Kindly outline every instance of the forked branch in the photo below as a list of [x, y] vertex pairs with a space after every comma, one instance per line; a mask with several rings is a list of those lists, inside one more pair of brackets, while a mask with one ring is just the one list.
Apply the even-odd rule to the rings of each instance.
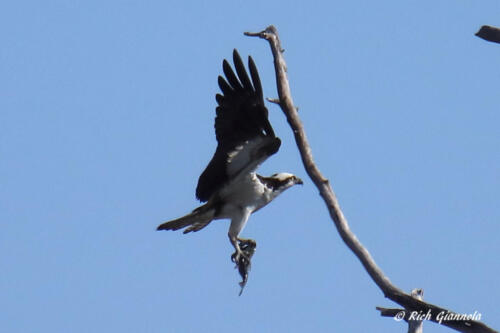
[[[342, 212], [334, 192], [328, 180], [322, 174], [314, 161], [312, 153], [304, 128], [292, 99], [287, 74], [287, 69], [280, 40], [275, 26], [270, 26], [263, 31], [256, 33], [245, 32], [245, 35], [258, 37], [268, 41], [273, 55], [279, 100], [278, 103], [283, 111], [292, 130], [306, 171], [318, 189], [325, 203], [338, 232], [345, 243], [359, 259], [367, 272], [386, 297], [401, 305], [408, 311], [431, 312], [430, 321], [438, 322], [437, 315], [441, 313], [452, 313], [452, 312], [437, 306], [418, 300], [395, 286], [391, 282], [377, 265], [368, 251], [357, 238], [355, 234], [350, 230], [348, 223]], [[497, 332], [478, 321], [455, 321], [443, 321], [442, 324], [461, 332]]]

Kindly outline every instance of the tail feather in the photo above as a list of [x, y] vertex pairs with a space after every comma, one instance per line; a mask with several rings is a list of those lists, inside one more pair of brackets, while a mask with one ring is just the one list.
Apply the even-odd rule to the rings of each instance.
[[187, 227], [184, 231], [184, 233], [188, 233], [194, 231], [198, 231], [206, 226], [213, 220], [215, 211], [213, 208], [205, 207], [208, 205], [204, 205], [196, 209], [189, 214], [180, 218], [166, 222], [158, 226], [156, 230], [178, 230]]

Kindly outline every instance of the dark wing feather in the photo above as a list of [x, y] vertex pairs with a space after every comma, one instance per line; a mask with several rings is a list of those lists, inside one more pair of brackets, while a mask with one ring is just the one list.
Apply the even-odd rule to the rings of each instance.
[[236, 74], [226, 60], [223, 61], [223, 70], [225, 77], [219, 76], [218, 83], [222, 93], [216, 95], [217, 106], [216, 110], [215, 129], [218, 146], [212, 159], [200, 177], [196, 191], [196, 197], [201, 201], [206, 201], [225, 184], [231, 179], [243, 173], [252, 171], [267, 158], [278, 151], [281, 142], [276, 137], [268, 119], [268, 111], [264, 104], [262, 86], [254, 60], [249, 56], [249, 62], [250, 78], [237, 51], [233, 51], [233, 60]]
[[243, 86], [247, 91], [254, 90], [253, 88], [254, 88], [249, 78], [246, 70], [244, 66], [243, 62], [241, 58], [237, 52], [233, 52], [233, 61], [239, 78]]
[[257, 68], [252, 58], [250, 56], [249, 59], [249, 67], [254, 87], [257, 96], [262, 100], [263, 100], [263, 92], [261, 83], [260, 78], [258, 74]]
[[230, 85], [236, 90], [243, 90], [243, 88], [240, 82], [236, 76], [228, 62], [224, 58], [223, 65], [223, 70], [226, 77]]

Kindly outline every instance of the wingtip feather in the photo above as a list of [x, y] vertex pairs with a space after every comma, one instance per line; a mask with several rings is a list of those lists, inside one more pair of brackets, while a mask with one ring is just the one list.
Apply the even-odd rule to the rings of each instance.
[[257, 68], [256, 64], [251, 56], [248, 57], [248, 62], [249, 68], [253, 83], [254, 88], [256, 93], [262, 101], [263, 103], [263, 91], [262, 86]]
[[248, 75], [244, 65], [242, 59], [236, 49], [233, 52], [233, 60], [237, 74], [242, 85], [244, 89], [253, 90], [254, 90], [253, 86]]
[[242, 85], [241, 84], [227, 60], [223, 60], [223, 71], [226, 77], [227, 81], [231, 86], [234, 90], [239, 90], [243, 89]]
[[228, 95], [232, 94], [233, 90], [232, 88], [222, 76], [218, 76], [218, 83], [221, 90], [226, 96], [226, 94]]

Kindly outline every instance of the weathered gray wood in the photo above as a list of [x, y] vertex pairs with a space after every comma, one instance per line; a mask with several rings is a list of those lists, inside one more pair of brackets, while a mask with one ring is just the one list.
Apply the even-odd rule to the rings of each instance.
[[[248, 36], [258, 37], [268, 41], [273, 55], [279, 100], [277, 101], [285, 115], [292, 130], [306, 171], [318, 189], [325, 203], [338, 232], [345, 243], [354, 253], [361, 262], [367, 272], [386, 297], [412, 311], [431, 312], [431, 321], [437, 322], [436, 316], [440, 313], [449, 311], [440, 307], [418, 300], [395, 286], [377, 265], [368, 251], [357, 238], [350, 228], [328, 179], [323, 176], [313, 159], [312, 151], [307, 139], [306, 134], [291, 95], [287, 73], [287, 68], [277, 30], [273, 25], [258, 33], [244, 32]], [[468, 333], [477, 332], [494, 333], [495, 331], [479, 321], [447, 321], [442, 324], [458, 331]]]

